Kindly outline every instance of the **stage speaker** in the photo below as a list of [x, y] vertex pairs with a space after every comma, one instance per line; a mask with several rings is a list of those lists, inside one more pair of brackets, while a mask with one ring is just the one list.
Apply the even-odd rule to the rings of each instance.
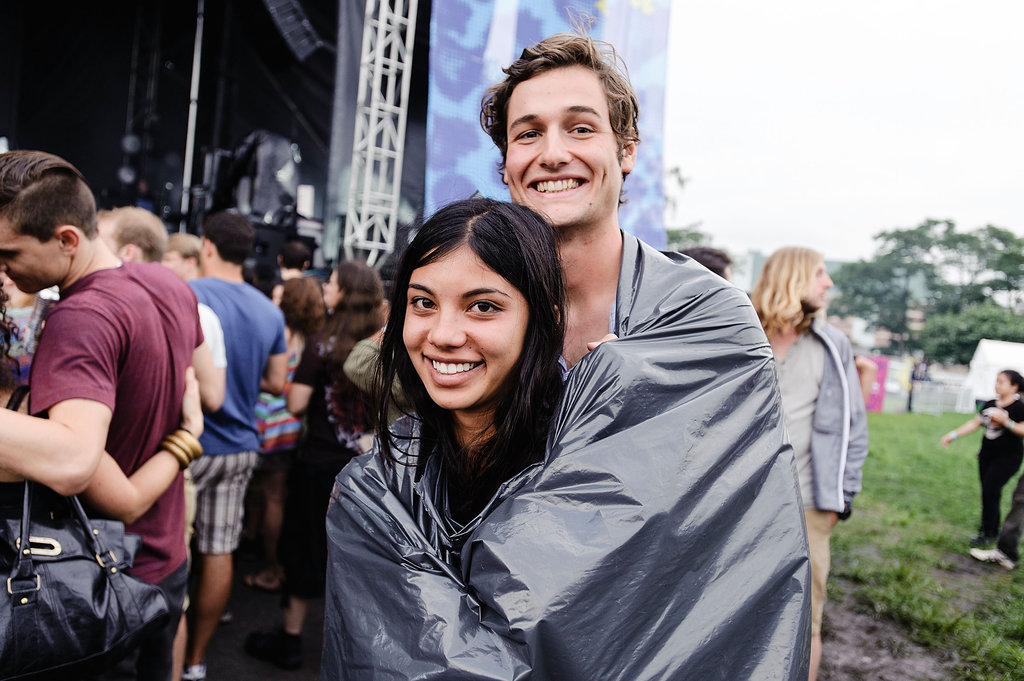
[[297, 146], [285, 137], [263, 130], [256, 130], [249, 134], [232, 152], [230, 163], [221, 160], [213, 177], [212, 202], [210, 212], [233, 208], [257, 223], [278, 228], [293, 228], [296, 220], [295, 207], [297, 190], [300, 181], [299, 168], [302, 159]]
[[319, 47], [323, 44], [309, 20], [298, 0], [263, 0], [275, 24], [291, 50], [299, 61], [303, 62]]

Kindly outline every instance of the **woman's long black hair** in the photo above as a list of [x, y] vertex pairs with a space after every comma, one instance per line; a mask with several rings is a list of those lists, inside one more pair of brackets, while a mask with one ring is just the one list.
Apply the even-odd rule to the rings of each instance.
[[[391, 300], [391, 314], [382, 343], [378, 387], [382, 395], [378, 405], [378, 437], [384, 459], [394, 463], [396, 444], [389, 429], [388, 412], [396, 376], [422, 422], [421, 457], [440, 456], [448, 481], [451, 508], [457, 517], [471, 517], [483, 507], [501, 483], [543, 457], [548, 433], [562, 394], [561, 370], [558, 363], [564, 338], [564, 290], [554, 229], [534, 211], [519, 205], [481, 198], [459, 201], [442, 208], [423, 224], [403, 255], [398, 268]], [[473, 443], [472, 457], [457, 443], [451, 413], [432, 402], [404, 346], [403, 331], [408, 303], [408, 288], [413, 270], [443, 258], [465, 244], [486, 264], [516, 288], [526, 299], [529, 315], [524, 344], [507, 392], [497, 404], [493, 426], [484, 440]], [[425, 458], [417, 462], [421, 470]]]

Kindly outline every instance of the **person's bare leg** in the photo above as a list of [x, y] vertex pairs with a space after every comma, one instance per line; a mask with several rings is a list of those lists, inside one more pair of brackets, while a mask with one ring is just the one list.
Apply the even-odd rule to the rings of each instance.
[[812, 634], [811, 638], [809, 676], [809, 681], [816, 681], [820, 665], [822, 654], [822, 642], [820, 634]]
[[171, 681], [180, 681], [183, 669], [188, 634], [186, 614], [182, 613], [178, 629], [173, 642], [172, 655], [172, 664]]
[[244, 509], [242, 531], [242, 540], [247, 541], [254, 541], [260, 532], [260, 526], [262, 521], [264, 501], [263, 496], [263, 477], [264, 471], [254, 470], [252, 476], [251, 481], [244, 495]]
[[263, 479], [263, 489], [264, 503], [263, 524], [264, 546], [267, 565], [264, 571], [268, 576], [272, 575], [275, 581], [280, 583], [283, 571], [277, 560], [277, 546], [283, 521], [284, 505], [287, 492], [287, 471], [265, 471]]
[[288, 603], [283, 612], [283, 628], [286, 634], [301, 635], [304, 622], [308, 610], [309, 600], [293, 596], [289, 596]]
[[191, 633], [188, 643], [186, 657], [186, 665], [198, 664], [204, 660], [207, 647], [217, 628], [227, 604], [230, 594], [233, 572], [232, 553], [203, 555], [200, 567], [199, 578], [194, 599], [190, 608], [192, 614]]

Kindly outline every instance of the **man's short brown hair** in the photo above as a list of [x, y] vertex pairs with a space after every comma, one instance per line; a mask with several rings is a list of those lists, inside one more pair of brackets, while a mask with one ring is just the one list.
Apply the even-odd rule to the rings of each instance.
[[248, 219], [238, 213], [229, 211], [223, 211], [206, 216], [203, 223], [202, 237], [211, 242], [217, 250], [219, 257], [226, 262], [242, 265], [251, 253], [255, 243], [255, 229]]
[[97, 237], [95, 200], [82, 174], [72, 165], [60, 157], [40, 151], [17, 150], [0, 154], [0, 217], [8, 221], [19, 234], [34, 237], [43, 243], [52, 239], [58, 226], [67, 224], [79, 227], [88, 239]]
[[608, 102], [610, 123], [618, 141], [620, 151], [629, 144], [640, 141], [638, 124], [639, 112], [638, 98], [629, 80], [626, 67], [612, 45], [578, 33], [560, 33], [551, 36], [532, 46], [525, 48], [519, 58], [503, 71], [507, 76], [504, 80], [488, 89], [481, 103], [481, 125], [502, 153], [501, 169], [508, 149], [507, 120], [509, 101], [516, 86], [545, 72], [560, 68], [579, 66], [592, 70], [602, 82]]
[[169, 235], [166, 251], [173, 251], [179, 253], [183, 260], [193, 259], [198, 263], [200, 256], [201, 244], [201, 240], [197, 235], [180, 232]]
[[129, 244], [137, 246], [146, 262], [160, 262], [167, 247], [168, 236], [166, 227], [160, 218], [148, 210], [137, 207], [122, 207], [107, 211], [101, 211], [98, 216], [98, 220], [109, 220], [113, 226], [112, 235], [118, 249]]
[[303, 270], [307, 268], [312, 257], [312, 253], [307, 245], [301, 241], [287, 241], [281, 248], [279, 255], [281, 266], [286, 268]]

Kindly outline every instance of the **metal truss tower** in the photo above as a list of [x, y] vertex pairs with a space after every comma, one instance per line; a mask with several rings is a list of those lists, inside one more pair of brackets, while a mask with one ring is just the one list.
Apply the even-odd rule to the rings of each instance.
[[411, 78], [418, 0], [366, 0], [358, 89], [358, 98], [344, 243], [346, 257], [364, 256], [369, 264], [374, 265], [380, 257], [394, 251], [401, 183], [410, 82]]

